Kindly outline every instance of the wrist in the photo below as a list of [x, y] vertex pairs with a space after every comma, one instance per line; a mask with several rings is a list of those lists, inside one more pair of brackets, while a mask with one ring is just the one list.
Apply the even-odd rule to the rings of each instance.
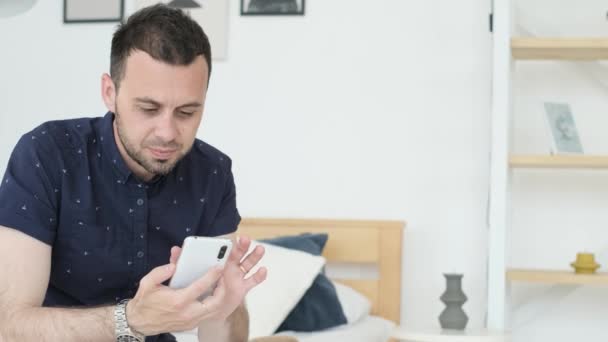
[[[130, 325], [130, 321], [128, 317], [127, 310], [127, 305], [129, 304], [130, 300], [127, 299], [120, 302], [115, 306], [114, 311], [115, 335], [116, 341], [121, 342], [130, 342], [134, 341], [139, 342], [144, 342], [145, 336], [141, 332], [137, 331]], [[133, 314], [133, 310], [131, 310], [131, 314]]]
[[127, 323], [130, 329], [135, 332], [144, 335], [148, 335], [144, 332], [143, 321], [135, 308], [135, 304], [137, 303], [132, 300], [129, 300], [126, 305], [125, 310], [126, 315]]

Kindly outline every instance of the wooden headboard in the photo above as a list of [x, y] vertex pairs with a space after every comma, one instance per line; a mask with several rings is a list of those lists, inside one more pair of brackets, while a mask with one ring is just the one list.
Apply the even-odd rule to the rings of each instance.
[[378, 279], [334, 279], [355, 289], [368, 297], [372, 304], [372, 314], [400, 323], [401, 283], [401, 255], [402, 234], [406, 223], [399, 221], [377, 221], [300, 219], [278, 219], [244, 218], [240, 223], [238, 233], [256, 239], [269, 238], [286, 235], [291, 235], [308, 232], [315, 233], [327, 233], [329, 238], [323, 254], [329, 263], [341, 263], [372, 264], [378, 266]]

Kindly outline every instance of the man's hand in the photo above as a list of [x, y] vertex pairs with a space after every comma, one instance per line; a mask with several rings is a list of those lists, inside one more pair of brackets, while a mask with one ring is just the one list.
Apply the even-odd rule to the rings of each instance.
[[[245, 275], [258, 263], [264, 254], [263, 246], [257, 246], [250, 254], [245, 257], [251, 243], [250, 238], [242, 237], [235, 244], [227, 260], [224, 268], [215, 267], [188, 287], [181, 289], [172, 289], [162, 284], [173, 276], [177, 261], [181, 253], [181, 248], [175, 247], [171, 248], [170, 264], [155, 268], [141, 280], [137, 295], [127, 304], [127, 318], [131, 328], [147, 336], [161, 333], [191, 330], [199, 326], [203, 322], [224, 322], [243, 301], [246, 294], [254, 287], [265, 280], [267, 272], [265, 268], [261, 268], [245, 280]], [[199, 302], [198, 298], [217, 283], [217, 285], [212, 295]]]
[[215, 267], [189, 286], [182, 289], [173, 289], [161, 284], [172, 277], [175, 271], [175, 264], [169, 264], [155, 268], [140, 281], [140, 285], [136, 295], [127, 305], [127, 319], [131, 328], [147, 336], [167, 332], [191, 330], [198, 326], [199, 322], [211, 316], [212, 312], [208, 309], [208, 304], [199, 302], [197, 298], [214, 285], [220, 278], [223, 271], [220, 267]]
[[[212, 296], [206, 298], [203, 303], [209, 311], [210, 315], [207, 315], [204, 319], [219, 321], [223, 321], [227, 319], [243, 301], [248, 292], [266, 279], [267, 272], [266, 268], [262, 267], [249, 277], [245, 278], [245, 276], [252, 268], [256, 266], [263, 256], [265, 252], [263, 246], [257, 246], [249, 255], [245, 256], [250, 246], [252, 240], [247, 237], [240, 237], [236, 242], [226, 262], [223, 273]], [[170, 260], [171, 264], [175, 264], [181, 253], [181, 248], [177, 247], [173, 247], [171, 251], [171, 256]]]

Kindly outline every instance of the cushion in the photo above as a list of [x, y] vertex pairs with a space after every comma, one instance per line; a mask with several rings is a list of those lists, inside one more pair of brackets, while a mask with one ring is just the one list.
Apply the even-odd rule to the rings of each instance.
[[371, 303], [369, 299], [359, 292], [352, 288], [339, 282], [333, 282], [338, 297], [345, 315], [346, 319], [349, 324], [358, 322], [371, 313]]
[[311, 285], [326, 262], [323, 257], [300, 251], [254, 241], [251, 245], [250, 251], [258, 244], [264, 245], [266, 251], [265, 255], [255, 267], [248, 274], [253, 274], [260, 267], [266, 267], [268, 271], [266, 281], [252, 289], [245, 298], [250, 320], [250, 338], [256, 338], [273, 334], [300, 300]]
[[[276, 332], [285, 331], [295, 331], [306, 332], [317, 331], [348, 323], [346, 318], [335, 288], [332, 282], [324, 273], [320, 273], [313, 282], [301, 299], [278, 328]], [[272, 239], [260, 240], [267, 243], [301, 251], [316, 255], [321, 255], [328, 238], [328, 234], [313, 234], [307, 233], [295, 236], [285, 236]]]

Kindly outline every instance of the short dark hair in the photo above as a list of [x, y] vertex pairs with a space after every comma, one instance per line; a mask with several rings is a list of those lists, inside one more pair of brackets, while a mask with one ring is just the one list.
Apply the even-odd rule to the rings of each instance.
[[127, 58], [133, 50], [140, 50], [145, 52], [155, 59], [173, 65], [190, 65], [198, 55], [203, 55], [208, 65], [208, 78], [211, 74], [211, 47], [207, 36], [198, 23], [180, 9], [170, 7], [164, 4], [157, 4], [142, 9], [131, 15], [126, 22], [120, 25], [113, 36], [111, 48], [111, 56], [110, 75], [115, 84], [117, 89], [124, 76]]

